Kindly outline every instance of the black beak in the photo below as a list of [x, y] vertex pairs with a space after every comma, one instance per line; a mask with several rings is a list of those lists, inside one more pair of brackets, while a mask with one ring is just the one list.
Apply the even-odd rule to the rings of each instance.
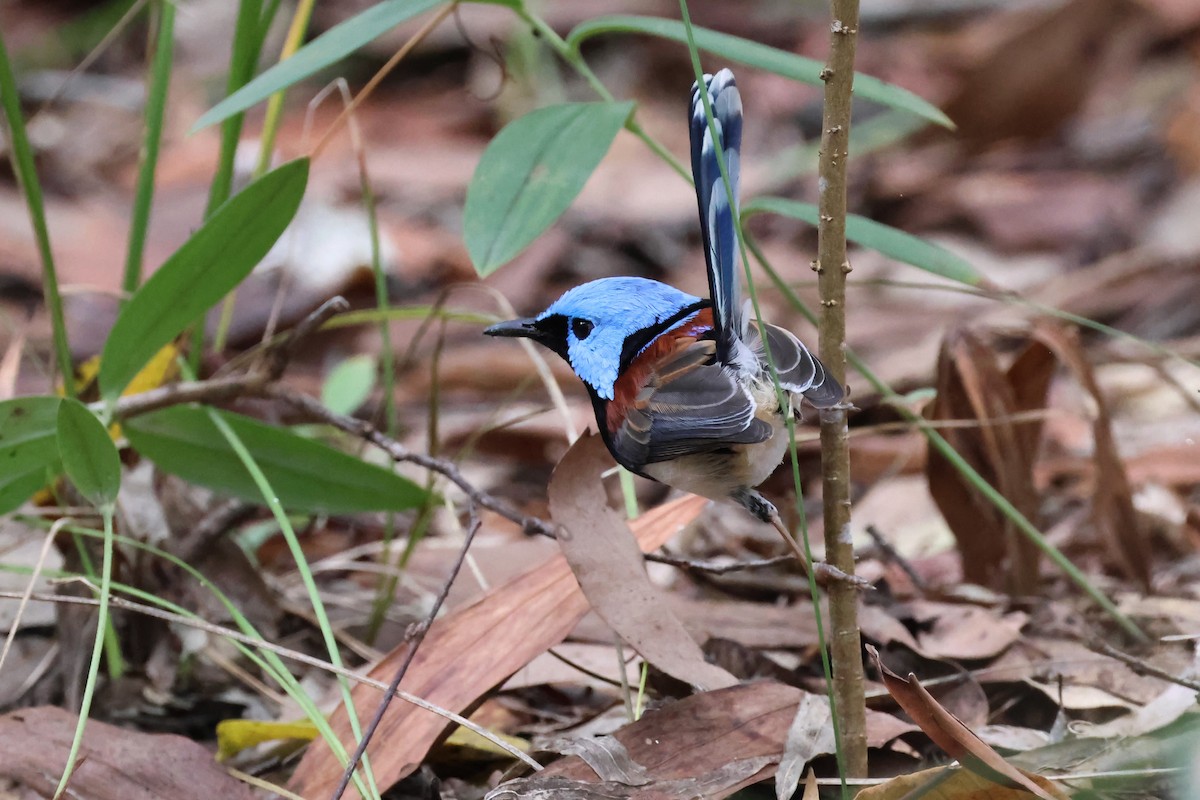
[[565, 317], [554, 315], [540, 320], [533, 318], [518, 319], [499, 323], [486, 328], [483, 333], [489, 336], [530, 339], [546, 347], [564, 358], [567, 358], [567, 342], [565, 324]]
[[545, 332], [538, 328], [534, 318], [524, 318], [498, 323], [489, 327], [484, 330], [484, 335], [513, 338], [528, 338], [540, 341], [546, 337]]

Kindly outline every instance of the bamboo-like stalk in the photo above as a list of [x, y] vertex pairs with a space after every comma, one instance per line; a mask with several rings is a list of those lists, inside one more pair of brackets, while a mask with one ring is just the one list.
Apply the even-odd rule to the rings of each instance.
[[[859, 12], [859, 0], [832, 0], [831, 50], [822, 78], [826, 82], [819, 166], [819, 212], [817, 273], [822, 307], [819, 327], [820, 357], [834, 378], [845, 381], [845, 281], [850, 270], [845, 233], [847, 197], [846, 167], [850, 127], [854, 64]], [[864, 677], [860, 635], [857, 623], [857, 590], [849, 583], [833, 582], [828, 588], [830, 607], [830, 645], [833, 664], [833, 683], [843, 751], [843, 767], [847, 777], [863, 777], [868, 773], [865, 722]], [[850, 576], [855, 571], [850, 528], [850, 479], [846, 407], [822, 411], [821, 428], [824, 529], [827, 562]]]

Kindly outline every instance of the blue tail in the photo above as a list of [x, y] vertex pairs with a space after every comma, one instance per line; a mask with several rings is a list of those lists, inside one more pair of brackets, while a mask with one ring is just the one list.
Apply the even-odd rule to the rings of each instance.
[[709, 96], [719, 145], [723, 153], [732, 191], [732, 198], [726, 192], [698, 84], [692, 86], [690, 121], [692, 171], [696, 186], [710, 291], [716, 327], [719, 359], [728, 362], [735, 350], [735, 344], [741, 333], [740, 283], [738, 246], [734, 221], [737, 204], [742, 121], [742, 104], [733, 74], [726, 68], [714, 75], [704, 75], [704, 82]]

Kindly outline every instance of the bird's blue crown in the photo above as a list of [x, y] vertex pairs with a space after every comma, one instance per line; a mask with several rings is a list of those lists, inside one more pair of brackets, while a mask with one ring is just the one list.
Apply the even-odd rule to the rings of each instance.
[[[575, 373], [594, 390], [600, 398], [612, 400], [627, 338], [660, 324], [689, 306], [700, 303], [701, 299], [654, 280], [636, 277], [612, 277], [592, 281], [570, 290], [537, 317], [539, 321], [558, 315], [567, 319], [567, 357]], [[575, 324], [575, 320], [583, 320], [585, 324]]]

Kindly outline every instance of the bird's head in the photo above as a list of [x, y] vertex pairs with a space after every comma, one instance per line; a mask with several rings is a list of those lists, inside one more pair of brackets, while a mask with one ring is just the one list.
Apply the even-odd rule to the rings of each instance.
[[613, 388], [623, 368], [655, 337], [708, 305], [706, 301], [654, 280], [634, 277], [615, 277], [596, 280], [571, 289], [538, 316], [499, 323], [484, 330], [486, 335], [531, 338], [562, 356], [586, 385], [601, 399], [613, 400]]

